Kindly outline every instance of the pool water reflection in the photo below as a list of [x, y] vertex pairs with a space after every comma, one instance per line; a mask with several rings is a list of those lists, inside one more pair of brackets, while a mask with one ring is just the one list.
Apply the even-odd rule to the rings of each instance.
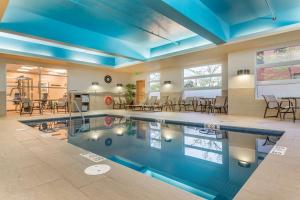
[[265, 157], [279, 138], [279, 136], [275, 136], [206, 129], [200, 127], [169, 124], [159, 124], [161, 123], [106, 116], [107, 117], [99, 117], [87, 118], [83, 126], [81, 119], [73, 119], [69, 126], [68, 120], [60, 120], [41, 122], [32, 122], [27, 124], [56, 137], [67, 140], [70, 143], [92, 152], [100, 155], [145, 174], [190, 192], [208, 199], [232, 199], [243, 185], [256, 168]]

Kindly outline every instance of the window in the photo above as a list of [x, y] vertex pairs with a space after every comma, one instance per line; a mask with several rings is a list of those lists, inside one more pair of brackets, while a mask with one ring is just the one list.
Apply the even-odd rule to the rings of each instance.
[[196, 158], [207, 161], [219, 164], [223, 164], [223, 159], [222, 154], [217, 153], [213, 152], [206, 151], [198, 149], [191, 148], [189, 147], [185, 147], [184, 149], [184, 153], [186, 156], [190, 156]]
[[216, 163], [219, 164], [223, 164], [223, 155], [222, 153], [223, 149], [223, 145], [222, 140], [218, 140], [216, 139], [216, 135], [208, 134], [202, 134], [200, 131], [201, 128], [184, 126], [183, 130], [184, 138], [184, 155], [189, 156], [210, 162]]
[[283, 47], [269, 50], [259, 51], [256, 54], [256, 94], [257, 98], [262, 98], [262, 95], [274, 95], [278, 97], [295, 96], [300, 96], [300, 90], [298, 89], [300, 86], [300, 46], [293, 46], [291, 47]]
[[149, 96], [160, 96], [160, 73], [158, 72], [152, 72], [154, 73], [150, 73], [149, 83], [149, 87], [150, 89], [149, 88], [150, 93]]
[[149, 128], [150, 144], [150, 145], [152, 148], [161, 149], [161, 124], [152, 122], [151, 124], [150, 122]]
[[183, 79], [184, 87], [184, 96], [197, 96], [214, 97], [220, 95], [221, 95], [222, 89], [221, 91], [222, 85], [222, 65], [220, 64], [211, 64], [213, 65], [208, 65], [184, 69], [184, 81]]

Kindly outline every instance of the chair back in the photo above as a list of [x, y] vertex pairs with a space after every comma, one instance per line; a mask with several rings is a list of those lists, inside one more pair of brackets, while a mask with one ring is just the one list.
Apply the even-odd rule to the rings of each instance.
[[150, 105], [154, 105], [156, 102], [158, 97], [156, 96], [151, 96], [150, 99], [147, 104]]
[[162, 96], [161, 98], [160, 96], [159, 103], [160, 104], [167, 104], [168, 102], [169, 96]]
[[48, 99], [48, 93], [43, 93], [42, 95], [42, 99], [43, 101], [47, 101]]
[[65, 98], [62, 98], [58, 99], [57, 105], [61, 107], [67, 106], [66, 105], [66, 99]]
[[206, 105], [206, 99], [202, 97], [197, 97], [196, 101], [197, 99], [197, 105]]
[[227, 96], [216, 96], [216, 98], [214, 104], [216, 106], [225, 106], [227, 102]]
[[119, 97], [113, 97], [113, 100], [114, 104], [120, 104], [121, 102]]
[[185, 102], [187, 104], [193, 104], [194, 98], [195, 97], [186, 97]]
[[267, 105], [267, 107], [271, 108], [275, 108], [278, 107], [278, 103], [276, 97], [273, 95], [262, 95]]
[[28, 98], [22, 98], [21, 101], [23, 109], [24, 108], [28, 108], [33, 106], [33, 105], [32, 101]]
[[120, 103], [123, 104], [127, 104], [127, 101], [125, 97], [120, 97]]
[[145, 98], [140, 104], [145, 105], [143, 104], [148, 104], [149, 100], [149, 97], [148, 96], [146, 97]]

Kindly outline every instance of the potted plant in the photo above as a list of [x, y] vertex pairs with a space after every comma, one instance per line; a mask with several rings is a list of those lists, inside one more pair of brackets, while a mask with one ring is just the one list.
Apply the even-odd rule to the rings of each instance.
[[135, 95], [135, 91], [136, 87], [135, 84], [127, 84], [125, 88], [125, 96], [129, 105], [132, 105], [134, 103]]

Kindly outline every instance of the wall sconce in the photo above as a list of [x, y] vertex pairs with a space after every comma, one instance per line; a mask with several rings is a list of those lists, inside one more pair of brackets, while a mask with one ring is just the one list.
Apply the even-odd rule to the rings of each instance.
[[123, 87], [123, 84], [122, 83], [118, 83], [117, 86], [118, 87]]
[[240, 69], [238, 70], [237, 71], [237, 75], [249, 75], [250, 74], [250, 70], [248, 69]]
[[238, 166], [245, 168], [250, 168], [251, 164], [251, 163], [244, 161], [239, 160], [238, 162]]
[[171, 81], [164, 81], [164, 85], [170, 85], [171, 83]]
[[99, 86], [99, 82], [95, 82], [97, 81], [93, 82], [92, 81], [92, 86]]

